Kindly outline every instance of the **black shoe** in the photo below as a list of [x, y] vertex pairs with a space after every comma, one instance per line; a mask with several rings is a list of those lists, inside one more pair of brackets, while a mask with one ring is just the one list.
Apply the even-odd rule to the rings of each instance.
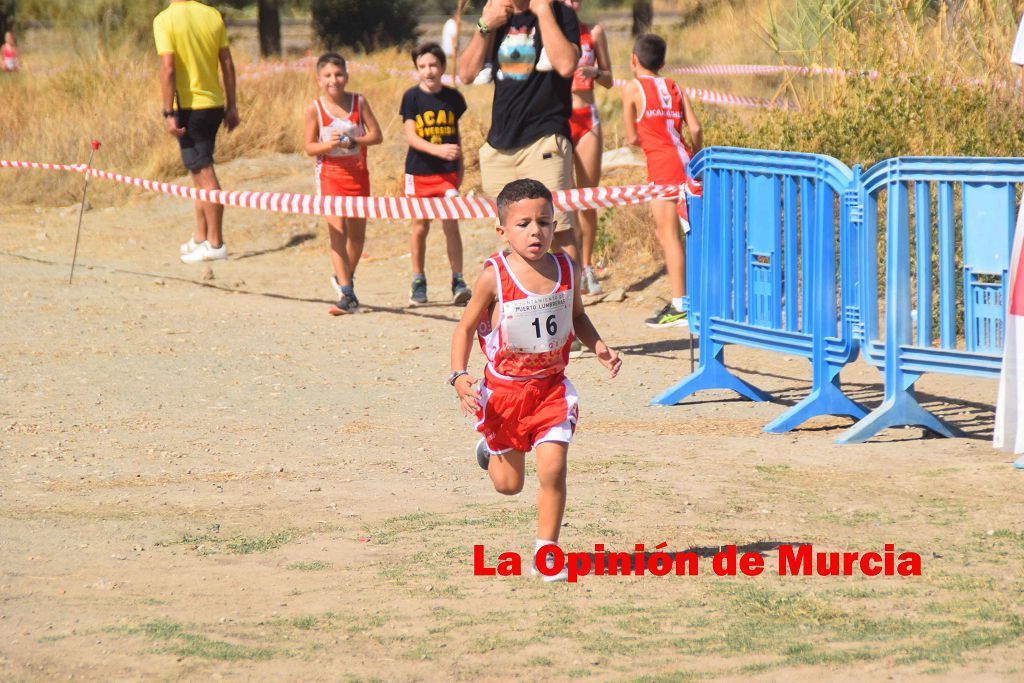
[[464, 305], [470, 300], [472, 293], [470, 289], [462, 278], [461, 277], [452, 279], [452, 303], [455, 305]]
[[688, 326], [687, 312], [681, 312], [676, 310], [670, 301], [656, 314], [652, 317], [645, 320], [646, 326], [654, 328], [665, 328], [679, 326]]
[[427, 282], [425, 278], [421, 276], [415, 276], [412, 282], [409, 303], [414, 306], [428, 303], [427, 292]]
[[480, 467], [486, 471], [489, 469], [489, 462], [491, 455], [486, 443], [486, 439], [480, 439], [476, 446], [476, 450], [475, 450], [477, 461]]
[[329, 308], [329, 314], [337, 316], [352, 313], [357, 313], [359, 308], [359, 303], [354, 294], [350, 295], [343, 292], [338, 302]]

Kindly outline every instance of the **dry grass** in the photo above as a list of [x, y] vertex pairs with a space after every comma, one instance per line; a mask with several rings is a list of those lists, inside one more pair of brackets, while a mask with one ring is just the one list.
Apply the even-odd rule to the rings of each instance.
[[[822, 152], [850, 163], [867, 164], [888, 156], [911, 154], [1012, 155], [1024, 153], [1024, 127], [1011, 92], [981, 87], [951, 87], [950, 79], [1012, 80], [1016, 75], [1007, 64], [1017, 12], [1010, 0], [966, 4], [954, 13], [930, 13], [912, 1], [896, 7], [858, 0], [843, 4], [848, 13], [824, 28], [810, 20], [839, 0], [679, 0], [659, 3], [657, 8], [682, 11], [682, 19], [656, 18], [656, 31], [671, 38], [669, 63], [814, 63], [878, 69], [888, 77], [878, 79], [678, 77], [682, 84], [766, 97], [778, 94], [801, 102], [800, 113], [729, 110], [696, 104], [705, 126], [705, 143]], [[147, 42], [101, 41], [99, 32], [30, 31], [23, 39], [26, 71], [18, 76], [0, 79], [0, 158], [64, 162], [84, 162], [90, 137], [105, 142], [94, 163], [99, 167], [164, 180], [182, 176], [176, 146], [161, 128], [156, 56]], [[218, 161], [270, 153], [301, 153], [301, 109], [317, 92], [311, 72], [285, 71], [242, 79], [239, 90], [243, 126], [219, 140]], [[397, 113], [402, 92], [414, 83], [403, 75], [389, 76], [379, 69], [409, 66], [404, 51], [389, 50], [353, 58], [377, 71], [354, 69], [350, 88], [367, 95], [384, 129], [385, 143], [369, 152], [374, 194], [400, 194], [405, 146]], [[646, 209], [620, 210], [603, 221], [606, 236], [599, 242], [605, 261], [631, 258], [645, 264], [658, 255]], [[67, 205], [79, 199], [81, 178], [42, 172], [0, 173], [0, 193], [6, 203]], [[464, 191], [480, 190], [476, 152], [489, 128], [490, 88], [464, 88], [470, 108], [462, 122], [467, 169]], [[617, 91], [598, 91], [607, 149], [623, 146], [620, 102]], [[94, 205], [113, 204], [135, 192], [99, 183], [90, 191]], [[615, 66], [628, 65], [629, 34], [612, 32], [611, 49]], [[642, 168], [608, 173], [605, 185], [644, 181]], [[236, 54], [241, 74], [249, 71], [253, 61], [241, 48]], [[251, 42], [245, 30], [233, 30], [234, 43]], [[630, 73], [619, 67], [616, 77], [628, 78]]]

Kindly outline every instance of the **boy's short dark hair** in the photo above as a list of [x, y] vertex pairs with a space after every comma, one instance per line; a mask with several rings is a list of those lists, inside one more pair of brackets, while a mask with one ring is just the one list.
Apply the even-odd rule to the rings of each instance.
[[549, 189], [542, 183], [533, 179], [526, 178], [513, 181], [507, 184], [501, 191], [496, 200], [499, 222], [504, 223], [510, 206], [520, 201], [531, 199], [544, 199], [553, 206], [553, 197]]
[[321, 55], [318, 60], [316, 66], [316, 71], [319, 72], [326, 64], [331, 64], [347, 72], [347, 67], [346, 60], [339, 54], [335, 52], [329, 52]]
[[431, 54], [437, 58], [442, 68], [446, 68], [446, 56], [443, 50], [439, 44], [435, 42], [429, 42], [418, 45], [411, 50], [411, 55], [414, 66], [419, 58], [426, 54]]
[[647, 33], [638, 37], [634, 45], [633, 52], [637, 57], [638, 61], [642, 67], [651, 71], [658, 71], [664, 66], [667, 49], [666, 41], [658, 35], [651, 33]]

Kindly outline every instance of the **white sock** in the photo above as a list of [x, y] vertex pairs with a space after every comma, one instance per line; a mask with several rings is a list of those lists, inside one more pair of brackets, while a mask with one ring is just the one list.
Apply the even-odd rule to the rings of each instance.
[[674, 309], [678, 312], [683, 312], [683, 297], [678, 297], [676, 298], [672, 298], [671, 302]]
[[543, 546], [550, 545], [557, 545], [557, 542], [549, 540], [539, 539], [539, 538], [535, 540], [535, 547], [534, 556]]

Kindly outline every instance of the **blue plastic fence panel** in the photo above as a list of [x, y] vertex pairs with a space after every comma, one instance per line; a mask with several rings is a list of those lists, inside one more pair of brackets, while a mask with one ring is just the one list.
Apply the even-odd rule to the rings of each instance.
[[[768, 431], [788, 431], [814, 415], [841, 414], [859, 417], [867, 412], [842, 394], [838, 378], [841, 367], [856, 357], [857, 345], [850, 325], [836, 315], [836, 295], [843, 297], [844, 310], [857, 304], [851, 296], [836, 267], [835, 244], [849, 245], [851, 228], [846, 220], [836, 220], [836, 202], [844, 203], [853, 173], [835, 160], [818, 155], [725, 148], [703, 149], [689, 164], [692, 176], [705, 179], [701, 238], [700, 365], [696, 372], [656, 397], [653, 403], [669, 405], [703, 389], [731, 389], [754, 400], [767, 400], [767, 394], [734, 375], [724, 364], [724, 347], [733, 344], [809, 358], [812, 366], [812, 389], [807, 397], [764, 428]], [[853, 267], [843, 271], [857, 273]]]
[[[882, 404], [840, 437], [840, 443], [861, 442], [890, 426], [919, 425], [948, 436], [951, 430], [917, 402], [913, 383], [927, 371], [990, 377], [998, 376], [1003, 343], [1006, 293], [1015, 219], [1015, 186], [1024, 182], [1024, 160], [991, 158], [900, 158], [883, 161], [863, 175], [866, 234], [877, 232], [878, 198], [884, 194], [887, 201], [885, 317], [881, 322], [877, 279], [861, 293], [864, 357], [884, 369], [885, 395]], [[864, 247], [865, 275], [874, 270], [874, 250]], [[938, 341], [933, 336], [932, 320], [938, 313]], [[910, 219], [909, 187], [913, 187], [913, 223]], [[959, 195], [959, 233], [955, 209]], [[933, 261], [938, 266], [938, 279], [934, 282]], [[911, 229], [915, 248], [911, 261]]]

